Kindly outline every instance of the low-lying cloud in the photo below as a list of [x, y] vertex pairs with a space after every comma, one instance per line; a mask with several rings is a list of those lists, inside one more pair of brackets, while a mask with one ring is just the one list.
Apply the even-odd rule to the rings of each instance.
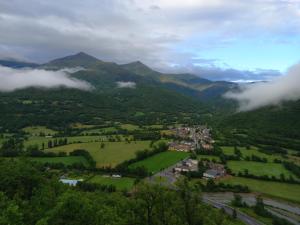
[[286, 74], [275, 79], [273, 81], [256, 83], [247, 85], [241, 86], [241, 90], [237, 92], [229, 92], [224, 95], [225, 98], [233, 99], [239, 101], [239, 111], [247, 111], [270, 105], [277, 105], [285, 101], [296, 100], [300, 99], [300, 86], [299, 88], [300, 80], [300, 62], [289, 69]]
[[50, 71], [39, 69], [31, 69], [27, 68], [23, 69], [16, 69], [0, 66], [0, 92], [9, 92], [30, 87], [46, 88], [65, 87], [70, 88], [74, 88], [87, 91], [92, 89], [92, 87], [89, 83], [73, 78], [67, 73], [64, 71]]
[[135, 82], [127, 81], [129, 82], [120, 81], [118, 82], [117, 83], [118, 88], [135, 88], [136, 87], [136, 83]]

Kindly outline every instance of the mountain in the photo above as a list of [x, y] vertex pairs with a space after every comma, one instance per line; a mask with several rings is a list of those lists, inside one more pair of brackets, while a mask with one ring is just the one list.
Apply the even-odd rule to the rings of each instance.
[[24, 68], [26, 67], [31, 68], [35, 68], [39, 66], [39, 64], [29, 62], [14, 60], [16, 59], [0, 59], [0, 65], [7, 67], [16, 68]]
[[139, 75], [146, 76], [150, 76], [154, 78], [157, 78], [162, 74], [152, 69], [141, 62], [140, 61], [136, 61], [131, 63], [120, 65], [122, 68], [126, 70], [134, 73]]
[[79, 52], [79, 53], [61, 58], [55, 59], [47, 63], [42, 65], [43, 68], [52, 69], [59, 69], [69, 67], [80, 67], [87, 68], [99, 62], [101, 62], [100, 60], [83, 52]]
[[[80, 66], [86, 68], [70, 75], [74, 77], [91, 83], [96, 89], [88, 92], [74, 89], [61, 88], [51, 89], [29, 88], [8, 93], [0, 93], [0, 109], [1, 107], [0, 129], [16, 130], [23, 127], [31, 125], [43, 125], [57, 129], [63, 129], [72, 123], [78, 122], [88, 124], [102, 125], [108, 121], [115, 121], [124, 123], [147, 124], [168, 124], [176, 122], [185, 123], [202, 117], [209, 113], [209, 108], [197, 99], [165, 87], [158, 79], [149, 75], [136, 74], [115, 63], [105, 62], [84, 53], [78, 53], [78, 54], [57, 59], [43, 65], [38, 68], [51, 69], [60, 69], [66, 67], [73, 67]], [[120, 88], [117, 82], [130, 82], [137, 84], [134, 88]]]
[[191, 74], [173, 74], [161, 73], [154, 70], [145, 65], [139, 61], [132, 63], [121, 65], [121, 67], [131, 72], [135, 73], [139, 75], [151, 77], [156, 80], [163, 84], [165, 87], [178, 92], [198, 98], [204, 101], [209, 101], [217, 99], [220, 99], [223, 94], [232, 88], [236, 87], [236, 84], [229, 82], [224, 82], [220, 81], [214, 82], [204, 78]]

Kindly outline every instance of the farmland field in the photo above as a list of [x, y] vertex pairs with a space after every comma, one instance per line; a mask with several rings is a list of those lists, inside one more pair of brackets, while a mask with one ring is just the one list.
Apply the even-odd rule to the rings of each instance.
[[126, 177], [118, 178], [107, 177], [100, 175], [95, 175], [95, 176], [91, 178], [88, 182], [90, 183], [94, 183], [106, 185], [112, 185], [116, 186], [117, 190], [122, 190], [126, 189], [128, 190], [132, 188], [134, 184], [134, 178], [130, 178]]
[[57, 147], [47, 150], [53, 152], [70, 152], [77, 149], [85, 149], [89, 152], [96, 162], [96, 167], [102, 167], [109, 166], [113, 167], [122, 162], [130, 159], [135, 157], [135, 152], [139, 150], [143, 150], [149, 148], [150, 141], [139, 141], [135, 142], [128, 143], [124, 142], [105, 142], [104, 148], [101, 148], [99, 142], [83, 143], [79, 143], [62, 146]]
[[[106, 137], [104, 136], [74, 136], [72, 137], [62, 137], [62, 139], [67, 138], [68, 142], [68, 144], [79, 142], [92, 142], [106, 140]], [[47, 144], [49, 140], [53, 141], [56, 139], [54, 138], [49, 138], [37, 136], [31, 136], [33, 137], [29, 137], [24, 143], [25, 147], [27, 147], [30, 145], [38, 145], [40, 149], [41, 148], [43, 142], [45, 144], [45, 148], [47, 148]], [[57, 139], [59, 139], [58, 137]]]
[[66, 165], [71, 165], [75, 163], [83, 163], [84, 165], [88, 165], [88, 164], [85, 158], [81, 156], [69, 156], [65, 157], [33, 157], [29, 159], [36, 162], [45, 163], [62, 163]]
[[298, 184], [290, 184], [277, 182], [267, 181], [237, 177], [229, 177], [231, 178], [226, 178], [221, 181], [227, 184], [236, 184], [247, 185], [250, 189], [251, 191], [258, 192], [263, 194], [280, 198], [300, 203], [300, 185]]
[[197, 159], [200, 160], [208, 159], [212, 161], [213, 160], [217, 161], [215, 162], [220, 162], [220, 158], [218, 156], [208, 155], [197, 155]]
[[138, 162], [132, 164], [130, 167], [139, 167], [143, 166], [150, 172], [155, 173], [172, 165], [181, 160], [185, 158], [189, 155], [189, 153], [172, 151], [167, 151], [155, 155]]
[[53, 135], [57, 132], [53, 130], [43, 126], [34, 126], [32, 127], [28, 127], [21, 129], [24, 131], [34, 136], [38, 136], [40, 133], [44, 133], [46, 135]]
[[[241, 152], [243, 156], [243, 157], [248, 156], [256, 155], [257, 156], [261, 158], [265, 158], [269, 161], [267, 162], [273, 162], [274, 159], [283, 159], [282, 156], [274, 154], [266, 154], [259, 151], [258, 150], [256, 147], [251, 146], [251, 148], [249, 149], [244, 148], [246, 147], [238, 147], [238, 148]], [[223, 146], [225, 147], [221, 147], [224, 153], [224, 154], [229, 155], [233, 155], [234, 153], [234, 147], [230, 146]]]
[[242, 172], [247, 169], [249, 172], [249, 174], [251, 174], [259, 176], [266, 175], [270, 176], [274, 176], [278, 178], [280, 177], [280, 174], [284, 174], [284, 175], [287, 179], [290, 175], [292, 176], [294, 175], [290, 171], [286, 170], [282, 164], [270, 163], [266, 163], [247, 161], [229, 161], [228, 163], [228, 167], [235, 173]]

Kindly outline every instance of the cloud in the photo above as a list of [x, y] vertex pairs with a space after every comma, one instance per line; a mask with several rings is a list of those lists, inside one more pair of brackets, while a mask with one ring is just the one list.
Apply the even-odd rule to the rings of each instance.
[[261, 70], [257, 69], [253, 71], [247, 70], [239, 70], [228, 68], [226, 69], [217, 67], [212, 64], [213, 61], [208, 61], [206, 62], [202, 62], [203, 66], [199, 65], [196, 66], [191, 64], [187, 65], [177, 65], [163, 69], [163, 72], [174, 73], [189, 73], [197, 75], [201, 77], [216, 81], [220, 80], [224, 81], [228, 81], [240, 83], [243, 83], [259, 81], [267, 81], [279, 76], [283, 74], [276, 70]]
[[81, 51], [85, 51], [103, 60], [124, 63], [140, 60], [152, 67], [163, 69], [173, 64], [183, 64], [187, 61], [192, 61], [200, 53], [207, 49], [223, 47], [240, 38], [257, 38], [261, 37], [267, 40], [271, 37], [278, 37], [279, 41], [287, 41], [288, 37], [298, 37], [300, 33], [299, 1], [285, 0], [269, 0], [265, 1], [257, 0], [234, 0], [230, 1], [222, 0], [213, 0], [209, 1], [203, 0], [146, 0], [142, 1], [132, 0], [88, 0], [84, 1], [78, 0], [73, 0], [71, 5], [69, 0], [54, 1], [26, 0], [28, 7], [24, 7], [24, 0], [14, 0], [13, 4], [8, 1], [0, 1], [0, 50], [4, 49], [12, 55], [20, 55], [33, 61], [45, 62], [51, 58], [55, 58]]
[[127, 82], [119, 81], [120, 82], [116, 82], [119, 89], [120, 88], [135, 88], [136, 87], [136, 83], [134, 82], [129, 82], [131, 81]]
[[92, 87], [89, 83], [73, 78], [64, 71], [51, 71], [39, 69], [14, 69], [6, 67], [0, 66], [0, 92], [9, 92], [30, 87], [46, 88], [65, 87], [70, 88], [74, 88], [87, 91], [92, 89]]
[[224, 97], [227, 98], [237, 100], [239, 103], [239, 111], [244, 111], [253, 110], [262, 107], [270, 105], [277, 105], [285, 101], [291, 101], [300, 99], [300, 90], [299, 86], [300, 82], [300, 62], [289, 69], [286, 74], [275, 79], [273, 81], [250, 84], [241, 86], [241, 90], [237, 92], [230, 92], [226, 93]]

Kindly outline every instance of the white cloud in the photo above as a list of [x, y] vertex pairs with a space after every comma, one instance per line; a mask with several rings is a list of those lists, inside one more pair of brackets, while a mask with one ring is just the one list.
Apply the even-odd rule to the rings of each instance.
[[300, 82], [300, 63], [290, 68], [285, 75], [268, 82], [262, 82], [241, 86], [241, 91], [237, 92], [230, 92], [226, 93], [224, 97], [236, 100], [240, 103], [239, 111], [246, 111], [251, 110], [270, 105], [277, 105], [285, 101], [296, 100], [300, 99], [300, 90], [299, 86]]
[[61, 86], [69, 88], [74, 88], [83, 90], [87, 91], [92, 89], [92, 87], [89, 83], [73, 78], [65, 72], [61, 71], [50, 71], [39, 69], [14, 69], [6, 67], [0, 66], [0, 92], [10, 92], [18, 89], [22, 89], [30, 87], [49, 88], [61, 87]]
[[136, 87], [136, 83], [134, 82], [129, 82], [131, 81], [127, 82], [119, 81], [120, 82], [116, 82], [119, 89], [120, 88], [135, 88]]
[[223, 46], [225, 42], [233, 42], [241, 37], [277, 37], [285, 42], [288, 37], [299, 36], [300, 17], [299, 10], [299, 1], [285, 0], [233, 0], [229, 1], [223, 0], [145, 0], [141, 1], [133, 0], [88, 0], [84, 1], [78, 0], [73, 0], [71, 5], [69, 0], [54, 1], [26, 0], [28, 7], [24, 7], [24, 0], [14, 0], [13, 4], [8, 1], [0, 1], [0, 51], [2, 46], [13, 54], [15, 52], [25, 56], [34, 61], [39, 60], [45, 62], [50, 58], [54, 58], [80, 51], [86, 51], [104, 60], [125, 63], [140, 60], [152, 67], [160, 68], [175, 64], [185, 64], [186, 61], [191, 62], [195, 57], [195, 52], [200, 52], [204, 49]]

